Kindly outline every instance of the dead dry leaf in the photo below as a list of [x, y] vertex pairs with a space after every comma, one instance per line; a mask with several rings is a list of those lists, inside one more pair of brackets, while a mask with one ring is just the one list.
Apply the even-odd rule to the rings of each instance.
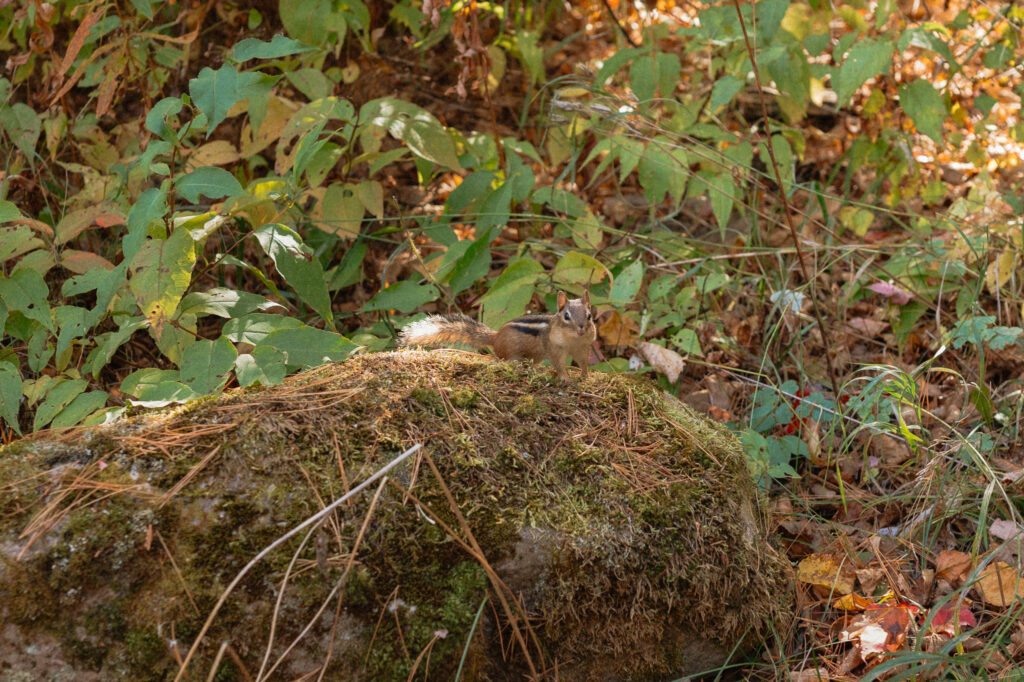
[[856, 593], [850, 593], [835, 600], [832, 605], [835, 608], [850, 611], [862, 611], [876, 605], [874, 601], [870, 598], [862, 596]]
[[944, 580], [952, 584], [958, 584], [963, 580], [967, 573], [971, 568], [971, 556], [963, 552], [952, 550], [942, 550], [938, 554], [935, 560], [936, 579]]
[[822, 553], [811, 555], [803, 559], [797, 567], [797, 579], [801, 581], [824, 589], [826, 595], [830, 592], [843, 595], [852, 593], [854, 589], [855, 571], [849, 560], [834, 553]]
[[[957, 599], [953, 599], [935, 610], [931, 621], [930, 632], [947, 635], [951, 637], [956, 635], [960, 631], [977, 625], [976, 619], [967, 604], [961, 603], [956, 610]], [[953, 616], [959, 610], [959, 619]]]
[[990, 535], [1003, 541], [1007, 541], [1018, 538], [1022, 533], [1021, 529], [1014, 521], [998, 519], [991, 522], [988, 529]]
[[675, 383], [685, 366], [685, 360], [676, 352], [658, 345], [647, 342], [641, 342], [637, 344], [637, 349], [642, 353], [649, 364], [658, 372], [665, 375], [671, 383]]
[[603, 344], [611, 347], [630, 346], [636, 344], [639, 339], [638, 333], [639, 329], [637, 322], [630, 317], [622, 315], [617, 311], [613, 311], [598, 325], [598, 331]]
[[855, 317], [847, 320], [847, 326], [852, 330], [869, 338], [874, 338], [883, 332], [889, 325], [887, 322], [872, 319], [865, 317]]
[[917, 607], [909, 605], [894, 606], [870, 609], [859, 616], [841, 633], [842, 641], [854, 641], [858, 643], [861, 660], [865, 661], [870, 657], [880, 653], [894, 651], [902, 647]]
[[1020, 577], [1018, 570], [1014, 567], [1004, 562], [997, 562], [985, 568], [975, 586], [983, 599], [989, 605], [1002, 607], [1013, 603], [1017, 595], [1021, 592]]

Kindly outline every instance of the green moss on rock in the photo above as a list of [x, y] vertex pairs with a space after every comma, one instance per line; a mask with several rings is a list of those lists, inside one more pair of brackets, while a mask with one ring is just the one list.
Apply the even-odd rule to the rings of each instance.
[[[766, 543], [757, 498], [735, 438], [718, 425], [702, 420], [642, 379], [595, 373], [579, 384], [561, 385], [546, 370], [459, 353], [405, 351], [360, 357], [293, 377], [277, 388], [233, 392], [195, 405], [143, 414], [113, 426], [50, 440], [43, 434], [0, 451], [0, 484], [7, 484], [15, 504], [0, 520], [0, 615], [26, 632], [57, 637], [69, 665], [117, 679], [170, 679], [177, 671], [170, 640], [186, 651], [227, 585], [259, 551], [418, 442], [441, 473], [443, 487], [423, 457], [412, 457], [376, 486], [344, 504], [304, 541], [302, 533], [257, 564], [228, 598], [191, 664], [196, 677], [205, 677], [222, 641], [229, 641], [251, 676], [260, 669], [273, 624], [270, 664], [295, 642], [279, 669], [296, 677], [327, 663], [329, 679], [406, 679], [415, 668], [417, 677], [450, 678], [464, 653], [473, 679], [519, 679], [530, 667], [500, 603], [521, 600], [527, 614], [515, 615], [535, 667], [558, 665], [562, 679], [617, 678], [644, 679], [695, 671], [708, 664], [708, 649], [728, 653], [736, 643], [755, 643], [787, 619], [789, 567]], [[241, 678], [233, 662], [222, 660], [216, 679]], [[463, 519], [448, 505], [449, 490]], [[471, 630], [484, 600], [484, 618]]]

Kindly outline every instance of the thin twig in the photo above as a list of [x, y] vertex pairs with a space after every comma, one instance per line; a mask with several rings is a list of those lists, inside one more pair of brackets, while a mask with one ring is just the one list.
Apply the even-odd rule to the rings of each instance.
[[801, 274], [811, 290], [810, 300], [824, 349], [824, 355], [830, 382], [838, 407], [841, 411], [839, 400], [840, 392], [825, 334], [825, 328], [816, 295], [816, 279], [809, 276], [802, 249], [791, 215], [789, 203], [774, 152], [770, 122], [755, 54], [742, 14], [738, 0], [733, 0], [743, 34], [746, 47], [752, 66], [761, 106], [766, 138], [766, 146], [779, 192], [785, 218], [794, 245]]

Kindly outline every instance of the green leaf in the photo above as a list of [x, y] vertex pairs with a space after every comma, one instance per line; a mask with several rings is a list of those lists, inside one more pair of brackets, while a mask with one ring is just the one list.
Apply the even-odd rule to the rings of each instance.
[[732, 175], [728, 173], [721, 173], [704, 178], [708, 187], [709, 200], [721, 233], [724, 234], [736, 199], [735, 194], [735, 186]]
[[165, 324], [171, 320], [181, 298], [189, 286], [194, 265], [196, 260], [194, 242], [187, 230], [178, 229], [167, 239], [148, 239], [141, 247], [131, 262], [132, 275], [129, 281], [129, 287], [143, 313], [149, 321], [155, 338], [159, 341], [164, 331]]
[[432, 284], [421, 285], [409, 280], [406, 280], [381, 290], [361, 308], [365, 312], [395, 310], [402, 313], [409, 313], [425, 303], [438, 299], [439, 290]]
[[919, 131], [926, 135], [940, 145], [942, 145], [942, 125], [947, 116], [946, 104], [942, 96], [931, 83], [924, 79], [917, 79], [909, 84], [899, 86], [899, 92], [900, 102], [903, 109], [911, 119]]
[[360, 110], [360, 121], [386, 128], [393, 137], [404, 142], [415, 154], [427, 160], [454, 170], [462, 170], [455, 147], [444, 126], [430, 113], [416, 105], [389, 97], [370, 101]]
[[632, 59], [643, 51], [641, 48], [625, 48], [613, 52], [604, 62], [594, 78], [593, 88], [599, 88], [603, 87], [607, 80]]
[[177, 136], [175, 132], [167, 123], [166, 119], [179, 113], [183, 107], [183, 103], [180, 97], [166, 97], [155, 104], [146, 115], [145, 124], [146, 129], [157, 135], [164, 140], [173, 144], [177, 144]]
[[309, 368], [345, 359], [349, 353], [358, 347], [348, 339], [336, 333], [305, 326], [297, 328], [273, 332], [263, 339], [254, 349], [254, 353], [261, 347], [270, 347], [278, 349], [285, 354], [287, 365], [292, 367]]
[[857, 42], [851, 49], [837, 72], [837, 103], [839, 107], [845, 107], [853, 95], [868, 79], [888, 70], [894, 47], [893, 42], [886, 40], [880, 40], [864, 39]]
[[57, 414], [77, 396], [83, 392], [88, 385], [87, 381], [79, 379], [72, 379], [68, 380], [60, 380], [48, 391], [42, 404], [37, 408], [32, 429], [37, 431], [49, 424]]
[[125, 260], [131, 261], [146, 238], [151, 223], [167, 214], [166, 187], [154, 188], [145, 189], [133, 205], [127, 217], [127, 232], [122, 239], [122, 250]]
[[32, 332], [27, 349], [27, 361], [30, 370], [34, 372], [41, 372], [48, 362], [53, 353], [54, 349], [48, 342], [50, 338], [50, 332], [45, 328], [38, 324], [33, 322], [34, 331]]
[[384, 210], [383, 203], [383, 188], [380, 182], [371, 180], [361, 182], [354, 187], [355, 194], [368, 212], [378, 218], [382, 218]]
[[306, 326], [299, 320], [294, 318], [271, 314], [255, 313], [228, 320], [223, 326], [221, 332], [223, 336], [236, 343], [243, 342], [256, 345], [263, 341], [268, 335], [276, 331], [299, 328]]
[[1013, 57], [1013, 50], [1005, 44], [997, 43], [990, 48], [985, 54], [983, 62], [987, 68], [995, 70], [1001, 70], [1006, 63]]
[[252, 59], [274, 59], [310, 51], [317, 49], [299, 41], [277, 34], [268, 42], [262, 41], [255, 38], [246, 38], [237, 43], [232, 49], [231, 58], [239, 63]]
[[476, 170], [464, 178], [457, 188], [450, 192], [445, 203], [447, 213], [459, 213], [466, 209], [471, 203], [490, 191], [496, 176], [491, 170]]
[[744, 82], [740, 79], [734, 76], [727, 74], [717, 80], [713, 86], [707, 109], [709, 113], [715, 113], [722, 106], [731, 102], [734, 96], [743, 88]]
[[179, 372], [175, 370], [162, 370], [154, 368], [146, 368], [135, 371], [123, 380], [120, 386], [120, 392], [137, 398], [135, 403], [143, 406], [156, 407], [171, 403], [186, 402], [202, 396], [193, 391], [180, 382]]
[[20, 102], [0, 106], [0, 128], [6, 132], [7, 139], [13, 142], [15, 147], [27, 158], [31, 165], [36, 158], [35, 149], [41, 130], [42, 123], [37, 113], [29, 106]]
[[207, 138], [224, 119], [233, 105], [248, 95], [245, 91], [248, 87], [261, 80], [262, 76], [257, 73], [239, 73], [233, 65], [225, 64], [215, 71], [209, 67], [204, 67], [197, 76], [189, 81], [189, 88], [193, 103], [208, 118]]
[[48, 300], [49, 290], [42, 276], [33, 269], [18, 269], [11, 277], [7, 278], [0, 276], [0, 298], [11, 311], [19, 311], [29, 319], [37, 321], [52, 332], [54, 327]]
[[96, 337], [96, 346], [90, 353], [82, 369], [83, 374], [91, 374], [94, 378], [98, 377], [99, 373], [108, 363], [118, 348], [122, 345], [137, 331], [147, 326], [149, 322], [143, 317], [131, 317], [122, 321], [117, 331], [103, 333]]
[[448, 284], [454, 294], [460, 293], [487, 275], [490, 270], [491, 258], [490, 246], [497, 235], [497, 229], [480, 235], [470, 243], [463, 254], [454, 265]]
[[227, 171], [221, 168], [210, 166], [205, 166], [196, 169], [179, 179], [174, 188], [188, 201], [194, 204], [198, 203], [201, 194], [213, 199], [243, 194], [243, 189], [237, 179]]
[[326, 42], [328, 33], [328, 26], [326, 20], [332, 9], [330, 0], [281, 0], [278, 4], [278, 10], [282, 23], [289, 35], [310, 45], [319, 46]]
[[320, 70], [311, 68], [305, 68], [287, 71], [285, 75], [290, 83], [309, 100], [316, 100], [329, 96], [333, 88], [333, 84]]
[[570, 251], [563, 256], [556, 265], [553, 274], [553, 280], [560, 285], [573, 285], [584, 288], [600, 281], [609, 274], [605, 266], [591, 256], [574, 251]]
[[202, 338], [183, 352], [180, 368], [181, 381], [197, 393], [212, 394], [222, 389], [229, 379], [229, 374], [235, 363], [237, 352], [233, 344], [226, 337], [222, 336], [213, 341]]
[[274, 281], [267, 276], [263, 271], [255, 267], [251, 264], [241, 260], [230, 254], [217, 254], [217, 263], [221, 266], [230, 267], [236, 267], [250, 274], [260, 280], [260, 282], [276, 296], [280, 295], [277, 287]]
[[756, 36], [759, 48], [763, 48], [771, 44], [781, 23], [789, 4], [789, 0], [759, 0], [755, 7], [757, 26]]
[[362, 265], [369, 246], [365, 241], [359, 240], [347, 249], [341, 261], [337, 266], [327, 273], [329, 281], [328, 287], [330, 291], [336, 291], [355, 284], [362, 279]]
[[66, 428], [76, 425], [88, 416], [105, 405], [109, 396], [105, 391], [95, 390], [77, 395], [68, 405], [59, 412], [50, 424], [51, 428]]
[[624, 268], [615, 278], [609, 297], [611, 303], [618, 305], [631, 303], [637, 294], [642, 284], [645, 272], [645, 266], [642, 260], [637, 259]]
[[344, 237], [357, 237], [361, 232], [365, 206], [356, 194], [355, 185], [349, 184], [333, 183], [326, 188], [324, 195], [316, 211], [317, 219], [315, 225], [326, 232]]
[[181, 301], [178, 307], [178, 315], [191, 314], [197, 317], [208, 315], [214, 315], [225, 318], [236, 318], [247, 314], [268, 303], [263, 296], [246, 292], [242, 292], [220, 287], [216, 287], [204, 292], [193, 292], [186, 295]]
[[35, 236], [33, 229], [25, 224], [12, 226], [0, 227], [0, 262], [11, 260], [36, 249], [44, 247], [44, 242]]
[[645, 198], [649, 204], [654, 205], [659, 204], [664, 198], [670, 187], [671, 176], [681, 171], [676, 167], [672, 158], [667, 153], [652, 145], [645, 150], [639, 162], [638, 171], [638, 176]]
[[22, 390], [22, 377], [17, 367], [7, 362], [0, 362], [0, 415], [18, 435], [22, 434], [18, 420]]
[[654, 69], [654, 61], [651, 55], [646, 55], [637, 59], [630, 65], [629, 74], [629, 85], [638, 100], [642, 103], [647, 102], [653, 98], [655, 94], [656, 84]]
[[139, 14], [147, 19], [153, 19], [153, 14], [152, 4], [151, 0], [131, 0], [131, 3]]
[[655, 58], [656, 80], [660, 97], [668, 99], [673, 97], [675, 91], [675, 87], [679, 79], [681, 68], [681, 64], [679, 56], [672, 52], [658, 52]]
[[0, 200], [0, 224], [5, 223], [25, 218], [24, 216], [14, 203], [4, 200]]
[[278, 271], [303, 301], [316, 311], [329, 327], [334, 328], [334, 321], [330, 298], [321, 262], [311, 255], [311, 251], [302, 241], [300, 237], [295, 231], [283, 224], [266, 224], [253, 233], [266, 254], [271, 257]]
[[250, 354], [239, 354], [235, 362], [235, 374], [240, 386], [245, 387], [256, 384], [264, 386], [272, 386], [280, 384], [287, 374], [286, 356], [284, 352], [271, 346], [259, 346]]
[[57, 322], [60, 329], [55, 354], [58, 364], [57, 369], [62, 370], [67, 366], [67, 360], [62, 358], [63, 354], [70, 346], [72, 341], [83, 336], [90, 326], [89, 321], [89, 311], [84, 308], [72, 306], [60, 306], [55, 309]]
[[482, 307], [481, 319], [485, 324], [496, 328], [508, 321], [523, 314], [532, 299], [538, 279], [544, 271], [543, 265], [529, 257], [523, 257], [510, 264], [494, 282], [489, 290], [480, 300]]

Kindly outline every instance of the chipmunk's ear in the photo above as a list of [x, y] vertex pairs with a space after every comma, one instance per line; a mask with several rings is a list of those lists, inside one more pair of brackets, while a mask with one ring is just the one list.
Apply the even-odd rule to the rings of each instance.
[[559, 291], [557, 295], [557, 306], [559, 310], [563, 309], [567, 302], [567, 296], [563, 291]]

